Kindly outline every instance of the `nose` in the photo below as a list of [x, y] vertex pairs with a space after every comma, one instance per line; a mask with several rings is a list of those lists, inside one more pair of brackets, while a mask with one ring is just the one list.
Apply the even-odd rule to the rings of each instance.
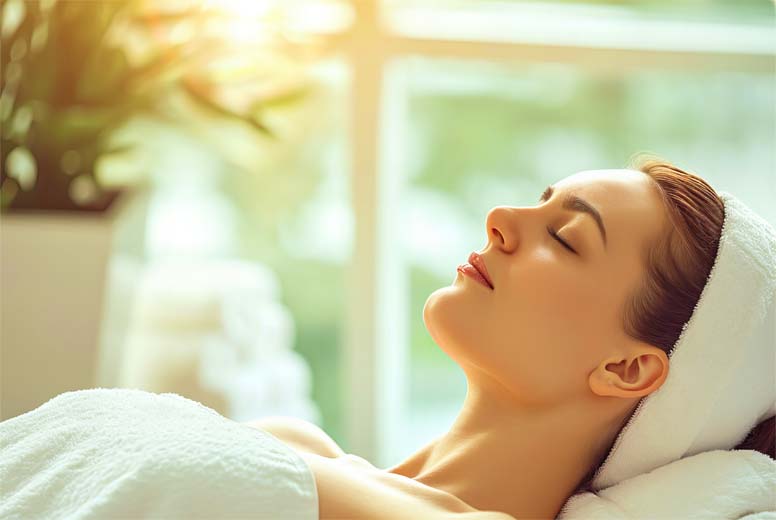
[[518, 235], [516, 213], [520, 209], [507, 206], [498, 206], [493, 208], [488, 212], [486, 220], [486, 227], [488, 234], [488, 243], [492, 244], [505, 252], [510, 253], [514, 251], [517, 245]]

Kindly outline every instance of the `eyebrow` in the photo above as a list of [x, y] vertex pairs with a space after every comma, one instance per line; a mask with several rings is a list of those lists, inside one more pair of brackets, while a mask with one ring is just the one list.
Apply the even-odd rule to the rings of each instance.
[[[607, 243], [606, 230], [601, 216], [597, 209], [588, 202], [572, 194], [567, 194], [562, 201], [562, 208], [573, 211], [585, 213], [593, 217], [597, 225], [603, 240], [604, 247], [606, 250]], [[548, 186], [540, 197], [540, 203], [549, 199], [555, 191], [553, 186]]]

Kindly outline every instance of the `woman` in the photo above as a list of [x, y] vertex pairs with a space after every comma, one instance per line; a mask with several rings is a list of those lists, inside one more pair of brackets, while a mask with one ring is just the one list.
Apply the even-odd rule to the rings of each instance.
[[[320, 517], [388, 518], [398, 507], [410, 518], [459, 513], [487, 518], [554, 518], [570, 495], [586, 488], [641, 399], [661, 388], [669, 372], [669, 353], [695, 308], [715, 259], [724, 217], [724, 203], [705, 181], [663, 161], [645, 160], [634, 169], [584, 171], [565, 178], [544, 191], [536, 207], [495, 207], [486, 217], [487, 245], [479, 255], [473, 254], [450, 286], [435, 291], [425, 303], [423, 319], [435, 342], [463, 368], [469, 386], [463, 408], [450, 430], [398, 465], [382, 471], [354, 455], [347, 455], [321, 430], [304, 422], [272, 418], [250, 423], [278, 436], [301, 453], [317, 478]], [[773, 455], [773, 417], [758, 426], [738, 448], [755, 449]]]

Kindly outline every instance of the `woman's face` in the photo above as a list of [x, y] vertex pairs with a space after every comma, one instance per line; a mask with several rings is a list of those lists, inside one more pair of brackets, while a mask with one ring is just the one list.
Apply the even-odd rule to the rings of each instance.
[[[471, 375], [470, 368], [476, 368], [499, 382], [525, 404], [544, 404], [563, 401], [582, 392], [589, 392], [588, 376], [608, 357], [624, 353], [633, 340], [624, 333], [622, 312], [625, 299], [638, 285], [643, 274], [646, 251], [665, 228], [666, 216], [660, 197], [651, 179], [644, 173], [633, 170], [595, 170], [579, 172], [554, 184], [552, 194], [530, 207], [497, 206], [488, 213], [486, 221], [487, 245], [481, 254], [494, 287], [490, 288], [459, 272], [453, 283], [432, 293], [426, 301], [423, 314], [425, 324], [435, 342]], [[582, 199], [600, 214], [601, 227], [589, 213], [574, 210], [580, 203], [564, 209], [564, 198], [572, 195]], [[569, 250], [549, 233], [548, 229], [557, 233], [576, 253]]]

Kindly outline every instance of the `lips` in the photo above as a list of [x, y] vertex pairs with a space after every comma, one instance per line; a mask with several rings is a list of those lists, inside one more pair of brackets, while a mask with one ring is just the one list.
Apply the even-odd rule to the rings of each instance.
[[495, 288], [493, 284], [482, 256], [475, 252], [473, 252], [468, 256], [468, 261], [482, 276], [485, 279], [492, 289]]

